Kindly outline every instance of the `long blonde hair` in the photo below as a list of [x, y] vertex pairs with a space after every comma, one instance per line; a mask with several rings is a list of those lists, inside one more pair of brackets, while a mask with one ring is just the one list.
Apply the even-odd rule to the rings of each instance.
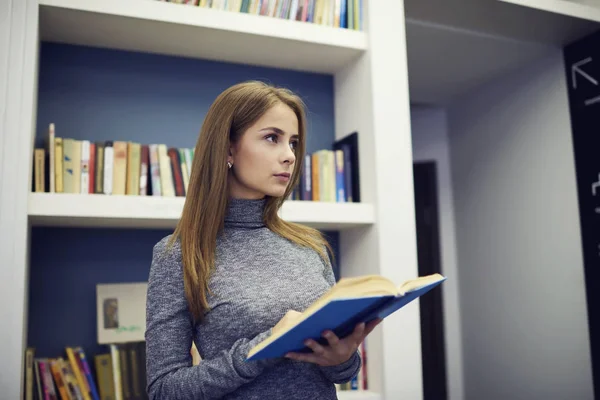
[[190, 311], [195, 322], [201, 321], [208, 310], [209, 279], [214, 269], [217, 236], [223, 228], [229, 197], [227, 180], [228, 176], [227, 158], [231, 144], [239, 140], [245, 131], [274, 105], [282, 103], [290, 107], [297, 116], [299, 141], [296, 150], [296, 162], [289, 184], [283, 197], [267, 197], [264, 212], [264, 221], [267, 228], [285, 238], [299, 245], [314, 249], [325, 261], [328, 256], [326, 249], [331, 250], [329, 243], [318, 230], [302, 225], [284, 221], [278, 215], [278, 211], [294, 187], [298, 184], [303, 164], [306, 145], [306, 126], [305, 107], [303, 101], [288, 89], [275, 87], [258, 81], [249, 81], [232, 86], [219, 95], [209, 109], [204, 121], [196, 144], [188, 189], [181, 217], [169, 242], [170, 246], [179, 238], [184, 272], [184, 288]]

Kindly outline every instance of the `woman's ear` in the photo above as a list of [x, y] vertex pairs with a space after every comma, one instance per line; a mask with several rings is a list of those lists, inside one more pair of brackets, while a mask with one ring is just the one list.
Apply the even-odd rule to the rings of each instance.
[[230, 147], [229, 152], [227, 159], [227, 163], [229, 168], [231, 168], [233, 164], [233, 151], [234, 151], [233, 147]]

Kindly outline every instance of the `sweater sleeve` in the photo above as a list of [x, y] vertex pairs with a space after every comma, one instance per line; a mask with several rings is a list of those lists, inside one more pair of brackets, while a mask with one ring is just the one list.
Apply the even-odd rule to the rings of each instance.
[[184, 291], [183, 274], [179, 255], [163, 255], [166, 245], [164, 239], [154, 247], [148, 283], [146, 314], [146, 328], [145, 337], [146, 341], [148, 394], [150, 399], [215, 399], [220, 398], [255, 378], [267, 367], [276, 361], [257, 361], [249, 362], [244, 359], [252, 347], [270, 335], [271, 330], [266, 331], [253, 338], [239, 338], [230, 349], [224, 351], [214, 358], [201, 360], [198, 365], [193, 366], [190, 352], [194, 328]]
[[[320, 366], [321, 371], [328, 380], [336, 384], [343, 383], [350, 381], [353, 377], [357, 375], [361, 367], [362, 360], [357, 350], [347, 361], [341, 364], [333, 366], [325, 367]], [[324, 263], [324, 269], [323, 273], [326, 280], [331, 287], [335, 284], [335, 278], [330, 260], [328, 258]]]

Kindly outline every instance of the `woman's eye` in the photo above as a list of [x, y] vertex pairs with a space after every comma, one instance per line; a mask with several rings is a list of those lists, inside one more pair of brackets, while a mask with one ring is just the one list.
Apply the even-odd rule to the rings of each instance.
[[293, 141], [290, 144], [290, 148], [291, 146], [292, 150], [296, 150], [298, 145], [298, 141]]
[[277, 135], [273, 134], [266, 136], [266, 139], [270, 141], [273, 141], [275, 144], [277, 141]]

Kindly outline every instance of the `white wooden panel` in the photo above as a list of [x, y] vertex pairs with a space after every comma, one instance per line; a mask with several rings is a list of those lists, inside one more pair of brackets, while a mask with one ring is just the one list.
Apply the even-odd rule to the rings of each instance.
[[2, 106], [0, 161], [0, 299], [1, 308], [0, 317], [4, 325], [0, 331], [0, 351], [3, 361], [0, 370], [0, 392], [3, 398], [20, 398], [22, 383], [23, 358], [26, 337], [28, 261], [27, 197], [30, 182], [34, 110], [36, 66], [37, 32], [37, 3], [33, 0], [3, 0], [1, 8], [3, 16], [1, 21], [0, 32], [3, 40], [9, 39], [0, 49], [0, 63], [5, 63], [1, 68], [5, 82], [0, 95], [3, 99]]

